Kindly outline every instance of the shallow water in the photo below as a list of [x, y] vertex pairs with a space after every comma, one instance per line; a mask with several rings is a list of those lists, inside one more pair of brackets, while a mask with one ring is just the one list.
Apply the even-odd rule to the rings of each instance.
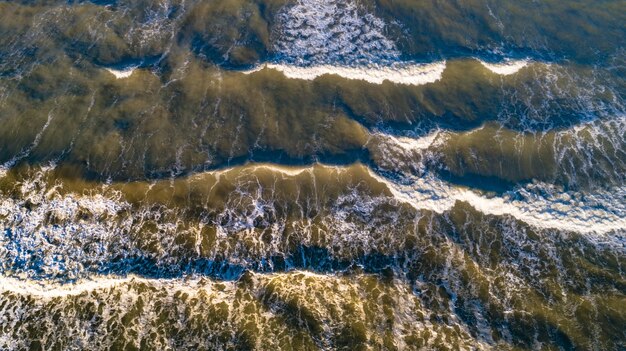
[[13, 1], [0, 4], [0, 350], [149, 349], [369, 349], [620, 350], [626, 348], [626, 61], [626, 5], [620, 1], [437, 1], [233, 0], [225, 1]]

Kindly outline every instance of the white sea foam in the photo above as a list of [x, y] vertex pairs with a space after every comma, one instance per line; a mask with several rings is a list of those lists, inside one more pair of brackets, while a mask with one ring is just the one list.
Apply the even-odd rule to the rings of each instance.
[[[371, 175], [381, 182], [385, 183], [396, 198], [418, 209], [426, 209], [441, 213], [452, 208], [457, 201], [467, 202], [476, 209], [486, 214], [499, 215], [509, 215], [541, 229], [557, 229], [583, 233], [595, 233], [602, 234], [626, 230], [626, 187], [620, 184], [609, 190], [594, 190], [589, 193], [573, 191], [566, 192], [554, 185], [539, 182], [520, 187], [501, 196], [487, 196], [478, 191], [463, 187], [456, 186], [428, 174], [423, 177], [408, 176], [401, 182], [392, 181], [370, 170]], [[373, 135], [385, 141], [384, 148], [399, 148], [406, 153], [416, 152], [421, 155], [442, 144], [451, 136], [449, 132], [436, 130], [431, 133], [416, 139], [392, 136], [381, 133]], [[572, 137], [584, 131], [580, 137], [591, 136], [601, 132], [607, 138], [614, 134], [621, 135], [623, 120], [617, 119], [597, 124], [589, 123], [558, 133]], [[591, 146], [583, 143], [568, 143], [568, 149], [591, 148]], [[611, 125], [618, 131], [609, 133]], [[585, 154], [585, 150], [578, 150], [577, 155]], [[565, 162], [561, 159], [554, 162]], [[619, 144], [614, 149], [619, 150]]]
[[370, 65], [357, 67], [333, 65], [328, 64], [308, 67], [274, 63], [268, 63], [244, 72], [246, 74], [257, 72], [263, 69], [272, 69], [282, 72], [286, 77], [294, 79], [313, 80], [324, 75], [337, 75], [347, 79], [356, 80], [361, 80], [376, 84], [381, 84], [385, 81], [388, 81], [399, 84], [412, 85], [421, 85], [435, 82], [441, 79], [442, 74], [445, 69], [446, 65], [445, 61], [428, 64], [400, 64], [385, 66]]
[[311, 171], [311, 168], [293, 167], [285, 166], [281, 166], [269, 164], [260, 164], [252, 167], [253, 172], [258, 169], [264, 169], [279, 173], [288, 176], [297, 176], [305, 172]]
[[[220, 281], [215, 281], [204, 277], [184, 278], [146, 278], [134, 275], [129, 275], [124, 277], [108, 276], [94, 276], [71, 283], [54, 283], [47, 281], [24, 280], [10, 277], [0, 276], [0, 293], [7, 292], [24, 296], [34, 296], [41, 300], [47, 300], [61, 297], [77, 296], [86, 293], [109, 290], [132, 284], [144, 284], [153, 287], [167, 290], [172, 292], [181, 291], [192, 294], [202, 291], [209, 291], [216, 295], [232, 298], [232, 296], [228, 296], [229, 292], [236, 288], [236, 282]], [[213, 284], [220, 284], [220, 290], [213, 289]]]
[[466, 202], [482, 213], [494, 215], [509, 215], [540, 229], [556, 229], [588, 234], [592, 233], [603, 234], [626, 230], [626, 187], [617, 187], [611, 190], [587, 194], [572, 192], [560, 192], [549, 184], [539, 183], [519, 188], [502, 196], [488, 197], [476, 191], [461, 187], [457, 187], [430, 176], [412, 179], [405, 184], [393, 182], [371, 171], [372, 176], [384, 183], [398, 200], [409, 204], [418, 209], [426, 209], [442, 213], [452, 208], [457, 201]]
[[[237, 281], [216, 281], [206, 277], [178, 278], [147, 278], [135, 275], [126, 276], [93, 276], [71, 283], [55, 283], [47, 281], [27, 280], [12, 277], [0, 276], [0, 293], [7, 292], [27, 296], [35, 296], [41, 299], [51, 299], [59, 297], [75, 296], [90, 292], [112, 289], [129, 284], [144, 284], [159, 288], [164, 288], [192, 293], [202, 290], [213, 290], [212, 285], [216, 283], [220, 285], [220, 291], [226, 294], [229, 290], [236, 289]], [[249, 272], [254, 279], [263, 278], [271, 279], [276, 277], [296, 275], [318, 279], [334, 279], [332, 274], [320, 274], [308, 271], [295, 270], [289, 272], [259, 273]]]
[[94, 278], [71, 284], [45, 284], [30, 280], [24, 280], [2, 276], [0, 278], [0, 292], [9, 292], [20, 295], [29, 296], [35, 296], [42, 299], [49, 299], [68, 296], [75, 296], [87, 292], [98, 290], [110, 289], [120, 285], [125, 284], [137, 279], [142, 281], [143, 279], [134, 277], [116, 278], [108, 277]]
[[365, 81], [376, 84], [381, 84], [385, 81], [410, 85], [420, 85], [434, 82], [440, 79], [445, 66], [445, 61], [430, 64], [404, 63], [398, 62], [400, 54], [392, 40], [388, 39], [384, 33], [386, 24], [380, 19], [358, 7], [355, 2], [331, 0], [298, 0], [296, 4], [286, 7], [278, 16], [276, 32], [275, 50], [279, 55], [278, 61], [260, 66], [244, 73], [251, 73], [267, 68], [280, 71], [289, 78], [311, 80], [324, 75], [333, 74], [349, 79]]
[[[70, 349], [101, 348], [111, 342], [110, 333], [102, 332], [106, 325], [113, 325], [131, 311], [134, 319], [123, 327], [129, 341], [139, 349], [146, 337], [160, 346], [159, 340], [165, 339], [168, 331], [152, 322], [158, 317], [165, 323], [183, 323], [183, 327], [194, 322], [206, 321], [213, 327], [187, 342], [189, 333], [182, 335], [184, 343], [177, 343], [193, 348], [202, 343], [210, 349], [220, 348], [222, 344], [210, 342], [223, 330], [230, 332], [242, 323], [255, 323], [261, 336], [276, 335], [276, 327], [284, 324], [285, 301], [295, 301], [308, 311], [307, 320], [321, 320], [324, 333], [319, 342], [328, 350], [333, 346], [331, 336], [345, 324], [356, 318], [365, 319], [365, 311], [381, 311], [389, 305], [393, 313], [383, 315], [367, 324], [381, 325], [392, 317], [393, 322], [389, 332], [396, 337], [399, 348], [407, 348], [406, 335], [416, 329], [426, 331], [424, 341], [428, 344], [443, 345], [439, 333], [455, 331], [463, 338], [443, 341], [445, 347], [453, 348], [453, 341], [458, 341], [462, 349], [489, 349], [488, 345], [479, 340], [473, 340], [467, 324], [446, 311], [436, 311], [449, 317], [450, 322], [445, 325], [431, 322], [431, 310], [421, 304], [413, 288], [404, 280], [396, 278], [373, 290], [376, 297], [381, 289], [388, 298], [384, 306], [371, 306], [365, 303], [373, 296], [365, 287], [371, 287], [371, 280], [366, 273], [348, 277], [329, 274], [316, 274], [304, 271], [295, 271], [290, 273], [267, 274], [251, 274], [251, 283], [243, 285], [233, 282], [217, 282], [207, 279], [145, 279], [137, 277], [118, 279], [104, 277], [59, 287], [44, 286], [35, 282], [22, 282], [0, 277], [0, 292], [17, 295], [8, 298], [1, 308], [4, 315], [3, 326], [13, 332], [0, 336], [0, 347], [8, 350], [28, 348], [27, 329], [20, 327], [24, 320], [35, 318], [39, 324], [54, 325], [59, 323], [60, 328], [43, 329], [42, 345], [55, 345], [55, 338], [72, 337]], [[77, 306], [89, 311], [96, 305], [97, 317], [85, 320], [73, 313]], [[376, 333], [368, 330], [367, 339], [381, 342]], [[267, 308], [250, 310], [250, 306], [257, 306], [259, 297]], [[346, 296], [356, 303], [345, 308]], [[184, 321], [180, 319], [183, 312], [178, 306], [185, 302]], [[326, 317], [334, 312], [339, 311], [331, 321]], [[210, 315], [216, 310], [208, 306], [217, 306], [219, 315]], [[214, 318], [219, 318], [220, 324], [210, 323]], [[263, 347], [264, 340], [254, 348]], [[285, 333], [289, 331], [289, 326], [285, 324]], [[307, 295], [308, 290], [317, 293]], [[264, 330], [271, 324], [272, 330]], [[136, 284], [150, 287], [144, 289]], [[165, 343], [164, 349], [171, 344]]]
[[[48, 188], [43, 179], [45, 169], [35, 179], [20, 182], [17, 188], [22, 194], [19, 199], [3, 196], [0, 200], [0, 218], [5, 229], [0, 234], [0, 268], [6, 275], [23, 279], [35, 278], [56, 280], [79, 279], [90, 273], [118, 268], [110, 266], [111, 260], [121, 254], [125, 257], [144, 257], [126, 233], [131, 233], [142, 220], [125, 216], [130, 208], [117, 193], [84, 195], [58, 193], [55, 186]], [[415, 208], [443, 213], [453, 208], [457, 201], [466, 202], [479, 211], [487, 214], [512, 217], [541, 229], [555, 229], [590, 234], [594, 241], [624, 247], [626, 224], [626, 187], [618, 186], [609, 190], [589, 193], [566, 191], [545, 183], [536, 183], [524, 186], [499, 196], [490, 196], [479, 191], [453, 185], [437, 178], [427, 172], [420, 176], [406, 176], [398, 182], [369, 169], [371, 177], [385, 185], [394, 198]], [[258, 221], [277, 217], [272, 197], [263, 196], [262, 188], [245, 188], [237, 189], [237, 194], [213, 223], [220, 223], [217, 227], [217, 235], [221, 240], [234, 234], [243, 235], [249, 230], [258, 226]], [[364, 250], [371, 246], [371, 237], [366, 230], [363, 235], [349, 218], [354, 213], [365, 216], [373, 211], [356, 198], [346, 200], [347, 212], [333, 217], [330, 227], [339, 229], [335, 239], [363, 246]], [[448, 133], [444, 131], [436, 131], [418, 139], [380, 135], [395, 148], [427, 153], [431, 147], [445, 141]], [[258, 164], [207, 173], [220, 175], [232, 171], [252, 172], [263, 169], [288, 177], [294, 177], [315, 169], [350, 170], [345, 167], [318, 165], [306, 167], [287, 167], [268, 164]], [[175, 222], [156, 224], [163, 229], [163, 248], [173, 244], [167, 240], [177, 231]], [[264, 226], [271, 227], [273, 232], [281, 233], [284, 222], [278, 220], [264, 222]], [[161, 217], [162, 212], [152, 214], [134, 211], [134, 218]], [[273, 235], [272, 250], [280, 251], [280, 235]], [[240, 262], [235, 250], [230, 263], [245, 265], [245, 254]], [[388, 201], [387, 197], [381, 196], [379, 201]], [[157, 259], [168, 259], [167, 255]]]
[[[385, 81], [407, 85], [422, 85], [439, 81], [442, 77], [447, 65], [447, 60], [430, 63], [421, 63], [399, 62], [383, 65], [364, 64], [360, 65], [325, 64], [302, 66], [286, 63], [265, 63], [248, 70], [241, 72], [245, 74], [252, 74], [267, 69], [279, 71], [289, 78], [293, 79], [312, 80], [325, 75], [337, 75], [343, 78], [354, 80], [361, 80], [376, 84], [381, 84]], [[494, 73], [500, 75], [513, 75], [531, 63], [527, 60], [515, 61], [504, 61], [500, 63], [488, 63], [475, 59]]]
[[430, 133], [419, 138], [402, 137], [402, 136], [397, 137], [395, 136], [382, 133], [375, 133], [373, 136], [380, 138], [385, 139], [387, 143], [391, 143], [404, 150], [417, 151], [428, 149], [429, 147], [437, 145], [445, 140], [445, 134], [447, 134], [438, 128]]
[[7, 272], [23, 277], [58, 277], [77, 278], [86, 269], [106, 265], [115, 253], [110, 250], [115, 247], [120, 250], [129, 250], [126, 237], [119, 234], [116, 229], [131, 226], [130, 222], [123, 223], [113, 219], [118, 212], [128, 207], [126, 203], [107, 198], [99, 194], [91, 195], [59, 195], [55, 186], [47, 187], [43, 178], [48, 169], [44, 169], [32, 179], [20, 182], [17, 188], [22, 193], [18, 199], [4, 195], [0, 197], [0, 214], [2, 229], [0, 233], [0, 271]]
[[479, 61], [482, 65], [494, 73], [500, 75], [511, 75], [516, 73], [522, 69], [530, 64], [530, 61], [526, 59], [522, 60], [505, 60], [501, 62], [497, 63], [490, 63], [480, 60]]
[[376, 62], [389, 62], [396, 61], [400, 54], [392, 40], [388, 39], [384, 33], [386, 25], [384, 21], [358, 7], [354, 1], [324, 0], [298, 0], [296, 4], [287, 7], [279, 13], [277, 20], [275, 50], [279, 54], [284, 62], [297, 65], [311, 65], [330, 64], [342, 62], [352, 65]]
[[[274, 49], [278, 56], [275, 62], [262, 65], [243, 73], [253, 73], [265, 68], [278, 70], [290, 78], [312, 80], [326, 74], [334, 74], [348, 79], [361, 80], [377, 84], [387, 81], [400, 84], [419, 85], [436, 82], [440, 79], [446, 66], [445, 61], [422, 64], [399, 61], [401, 54], [393, 40], [386, 36], [386, 23], [381, 19], [367, 12], [352, 1], [324, 0], [299, 0], [294, 4], [286, 7], [279, 13], [275, 30], [275, 40]], [[529, 60], [506, 60], [500, 63], [480, 62], [494, 73], [505, 75], [514, 74], [528, 64]]]
[[137, 68], [136, 66], [132, 66], [124, 69], [119, 69], [121, 70], [110, 68], [106, 68], [107, 71], [112, 74], [117, 78], [115, 79], [122, 79], [130, 77], [136, 69]]
[[[541, 229], [555, 229], [588, 234], [592, 233], [603, 234], [626, 230], [626, 186], [617, 186], [609, 190], [595, 190], [589, 193], [573, 191], [564, 191], [556, 186], [550, 184], [538, 182], [521, 187], [500, 196], [489, 196], [479, 191], [454, 185], [430, 175], [422, 177], [409, 177], [400, 182], [393, 181], [369, 169], [371, 176], [386, 185], [394, 197], [403, 202], [408, 203], [417, 209], [424, 209], [442, 213], [452, 208], [457, 201], [467, 202], [480, 212], [497, 216], [508, 215]], [[448, 136], [447, 132], [437, 130], [418, 139], [388, 136], [381, 133], [376, 134], [404, 150], [424, 151], [445, 141]], [[312, 170], [312, 167], [326, 167], [339, 168], [335, 166], [320, 165], [309, 167], [292, 167], [285, 169], [279, 166], [267, 165], [259, 165], [258, 167], [293, 176]]]

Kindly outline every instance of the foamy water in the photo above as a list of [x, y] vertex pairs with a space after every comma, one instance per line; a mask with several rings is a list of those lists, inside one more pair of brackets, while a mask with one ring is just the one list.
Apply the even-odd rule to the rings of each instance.
[[106, 68], [107, 71], [116, 77], [116, 79], [122, 79], [130, 77], [133, 74], [137, 67], [128, 67], [130, 68], [120, 69]]
[[[554, 229], [589, 234], [607, 234], [620, 231], [626, 231], [626, 187], [617, 187], [610, 190], [588, 194], [573, 192], [561, 192], [549, 184], [539, 183], [519, 188], [502, 196], [487, 197], [473, 190], [452, 186], [435, 178], [430, 177], [410, 179], [411, 183], [405, 184], [395, 183], [372, 172], [371, 175], [387, 186], [398, 200], [410, 204], [417, 209], [426, 209], [441, 213], [450, 210], [457, 201], [466, 202], [482, 213], [499, 216], [508, 215], [540, 229]], [[620, 242], [625, 239], [620, 237]]]
[[[301, 66], [284, 63], [266, 63], [241, 73], [252, 74], [267, 69], [279, 71], [288, 78], [292, 79], [313, 80], [325, 75], [336, 75], [346, 79], [366, 81], [373, 84], [381, 84], [387, 81], [392, 83], [417, 86], [436, 82], [441, 79], [447, 65], [447, 61], [429, 63], [419, 63], [401, 62], [385, 65], [374, 64], [353, 66], [336, 64], [337, 65], [326, 64], [305, 66]], [[502, 76], [513, 75], [529, 65], [530, 61], [525, 60], [517, 61], [504, 61], [500, 63], [488, 63], [478, 60], [477, 61], [494, 73]]]
[[[616, 7], [563, 2], [454, 2], [319, 0], [240, 2], [158, 0], [149, 2], [14, 2], [0, 3], [5, 38], [0, 38], [0, 219], [0, 350], [372, 349], [620, 349], [626, 251], [626, 119], [622, 75], [625, 65]], [[141, 84], [128, 84], [146, 69], [153, 73]], [[256, 66], [242, 74], [232, 68]]]
[[[461, 344], [466, 348], [489, 349], [489, 345], [484, 342], [472, 340], [467, 325], [450, 314], [451, 321], [443, 327], [429, 318], [425, 320], [419, 316], [427, 315], [428, 308], [420, 305], [410, 286], [400, 279], [394, 279], [379, 288], [387, 297], [381, 310], [391, 304], [394, 313], [386, 316], [381, 312], [374, 315], [374, 321], [364, 313], [373, 309], [366, 302], [373, 293], [367, 290], [373, 281], [372, 276], [361, 274], [351, 277], [314, 273], [303, 271], [295, 271], [290, 273], [270, 274], [250, 274], [246, 286], [233, 282], [216, 282], [206, 279], [146, 279], [135, 277], [124, 279], [115, 279], [103, 277], [55, 288], [43, 287], [34, 282], [21, 282], [2, 278], [0, 292], [7, 293], [8, 300], [2, 307], [6, 323], [14, 323], [31, 310], [43, 307], [65, 312], [69, 306], [99, 306], [105, 308], [104, 316], [109, 324], [117, 322], [138, 304], [142, 306], [135, 314], [135, 319], [124, 325], [124, 329], [140, 333], [125, 336], [132, 345], [143, 345], [142, 339], [151, 333], [160, 337], [160, 326], [154, 324], [155, 316], [168, 323], [177, 317], [172, 304], [185, 304], [185, 314], [190, 319], [203, 321], [212, 328], [204, 332], [212, 335], [235, 334], [232, 329], [243, 323], [255, 322], [255, 327], [264, 328], [270, 323], [288, 331], [290, 326], [282, 324], [286, 301], [297, 298], [303, 306], [299, 307], [308, 314], [301, 319], [308, 322], [339, 311], [338, 321], [325, 327], [318, 343], [332, 347], [332, 334], [344, 325], [349, 325], [355, 316], [364, 320], [369, 324], [381, 324], [380, 320], [392, 320], [393, 324], [387, 326], [388, 332], [399, 339], [395, 343], [403, 348], [410, 345], [404, 338], [415, 330], [426, 331], [423, 340], [429, 344], [441, 345], [440, 336], [453, 333], [453, 338], [443, 344], [449, 347]], [[100, 320], [84, 323], [78, 319], [73, 323], [64, 323], [45, 334], [49, 338], [55, 338], [58, 334], [71, 333], [73, 340], [73, 348], [102, 343], [107, 337], [94, 332], [94, 324], [99, 326]], [[8, 334], [0, 338], [0, 346], [7, 349], [19, 349], [29, 345], [22, 339], [15, 339], [14, 335]], [[169, 340], [150, 338], [156, 346], [166, 346]], [[54, 318], [50, 315], [40, 315], [41, 323], [50, 323]], [[33, 303], [22, 310], [22, 298], [32, 299]], [[263, 312], [255, 308], [260, 301], [266, 303], [267, 307]], [[256, 342], [259, 349], [274, 341], [270, 340]], [[344, 307], [342, 303], [347, 298], [355, 302], [349, 308]], [[205, 338], [202, 342], [215, 346], [212, 338]], [[366, 331], [373, 339], [378, 336], [376, 332]], [[193, 338], [187, 343], [190, 349], [195, 343]], [[317, 294], [305, 294], [312, 290]], [[269, 332], [275, 332], [275, 326]]]
[[482, 65], [494, 73], [500, 75], [510, 75], [514, 74], [518, 72], [522, 69], [528, 66], [531, 62], [528, 60], [505, 60], [498, 63], [490, 63], [483, 61], [479, 61]]
[[353, 1], [321, 0], [298, 0], [295, 4], [286, 6], [284, 10], [279, 13], [275, 31], [276, 40], [274, 45], [274, 49], [284, 63], [300, 66], [307, 65], [322, 65], [342, 63], [349, 65], [394, 62], [400, 55], [394, 42], [385, 35], [386, 23], [375, 15], [366, 12]]
[[396, 136], [390, 135], [380, 132], [372, 134], [374, 135], [372, 136], [384, 139], [385, 143], [396, 146], [406, 151], [421, 151], [440, 144], [441, 143], [445, 142], [446, 136], [446, 132], [440, 129], [437, 129], [419, 138], [414, 138], [402, 136]]
[[[476, 209], [486, 214], [501, 216], [508, 215], [541, 229], [554, 229], [589, 234], [607, 234], [617, 232], [621, 234], [616, 237], [622, 247], [626, 228], [626, 187], [619, 185], [606, 190], [599, 189], [586, 191], [565, 191], [559, 187], [548, 183], [537, 182], [519, 187], [500, 196], [485, 196], [481, 192], [463, 187], [455, 186], [439, 179], [428, 173], [423, 177], [407, 176], [399, 182], [388, 179], [370, 171], [372, 176], [387, 185], [396, 198], [418, 209], [427, 209], [442, 213], [452, 208], [457, 201], [467, 202]], [[617, 136], [623, 134], [623, 120], [619, 118], [599, 123], [589, 123], [558, 132], [555, 147], [565, 138], [581, 139], [576, 142], [569, 141], [556, 157], [561, 157], [560, 162], [569, 163], [577, 162], [563, 158], [573, 149], [575, 154], [568, 157], [585, 155], [592, 145], [600, 150], [604, 150], [603, 145], [606, 141], [596, 134], [602, 133], [606, 140], [612, 140], [613, 134]], [[445, 145], [446, 139], [452, 137], [448, 132], [437, 130], [420, 138], [395, 137], [380, 133], [376, 135], [391, 146], [398, 147], [404, 151], [423, 153]], [[613, 145], [614, 150], [620, 150], [622, 145]], [[592, 136], [588, 142], [582, 141]], [[611, 152], [610, 148], [603, 152]]]
[[[420, 85], [437, 82], [446, 68], [446, 61], [427, 63], [400, 62], [401, 54], [393, 40], [387, 37], [387, 24], [381, 19], [359, 7], [356, 2], [331, 0], [299, 0], [293, 5], [289, 5], [279, 14], [276, 26], [276, 40], [274, 46], [278, 58], [275, 62], [263, 64], [243, 73], [252, 73], [266, 68], [281, 71], [287, 78], [310, 80], [326, 75], [338, 75], [346, 79], [361, 80], [380, 85], [385, 81], [399, 84]], [[529, 64], [529, 60], [505, 60], [498, 63], [479, 62], [494, 73], [501, 75], [512, 75]]]
[[391, 66], [368, 66], [356, 67], [325, 65], [304, 67], [282, 64], [276, 64], [268, 63], [242, 73], [249, 74], [265, 69], [270, 69], [282, 72], [286, 77], [294, 79], [312, 80], [325, 75], [337, 75], [343, 78], [354, 80], [360, 80], [375, 84], [381, 84], [386, 81], [399, 84], [412, 85], [421, 85], [435, 82], [441, 79], [442, 74], [446, 66], [446, 61], [430, 64], [399, 64]]
[[[16, 279], [16, 278], [0, 276], [0, 293], [8, 292], [26, 296], [32, 296], [43, 299], [52, 299], [62, 297], [75, 296], [95, 291], [109, 290], [131, 284], [145, 284], [158, 289], [170, 289], [196, 294], [204, 291], [220, 292], [212, 287], [217, 283], [224, 289], [230, 290], [236, 288], [237, 281], [216, 281], [202, 277], [172, 278], [147, 278], [135, 275], [130, 275], [122, 277], [94, 275], [71, 283], [53, 283], [40, 281]], [[297, 275], [309, 278], [320, 279], [332, 279], [333, 275], [322, 274], [306, 271], [295, 270], [288, 273], [249, 273], [254, 278], [270, 279], [288, 275]]]
[[[44, 180], [53, 167], [47, 167], [36, 173], [34, 177], [20, 182], [19, 189], [21, 194], [19, 198], [3, 196], [0, 200], [0, 214], [6, 230], [0, 237], [0, 253], [5, 259], [1, 267], [5, 273], [22, 278], [80, 278], [86, 270], [96, 271], [109, 269], [111, 260], [122, 252], [125, 257], [142, 258], [146, 253], [137, 249], [126, 233], [135, 232], [142, 221], [163, 216], [165, 209], [143, 209], [131, 217], [119, 215], [132, 209], [120, 192], [110, 193], [100, 188], [88, 195], [57, 193], [57, 187], [62, 187], [62, 183], [48, 188]], [[390, 135], [379, 132], [370, 135], [375, 144], [366, 147], [385, 151], [380, 164], [364, 168], [371, 178], [385, 185], [393, 198], [418, 210], [427, 210], [442, 214], [454, 208], [457, 201], [465, 202], [484, 214], [499, 216], [509, 216], [542, 230], [555, 230], [585, 234], [591, 241], [606, 244], [620, 250], [624, 249], [624, 234], [626, 230], [626, 188], [621, 185], [584, 191], [564, 190], [560, 187], [543, 182], [521, 185], [501, 195], [488, 194], [478, 190], [454, 185], [438, 178], [423, 165], [423, 157], [431, 157], [452, 138], [454, 133], [438, 129], [420, 138]], [[286, 223], [276, 220], [275, 198], [258, 182], [258, 187], [237, 189], [232, 201], [215, 220], [217, 237], [223, 240], [236, 233], [253, 230], [258, 224], [259, 218], [275, 218], [266, 224], [277, 234]], [[591, 144], [603, 151], [608, 144], [604, 139], [613, 142], [613, 150], [621, 150], [618, 138], [623, 128], [622, 119], [586, 124], [558, 132], [555, 147], [562, 143], [564, 150], [557, 153], [562, 162], [569, 163], [568, 157], [583, 156]], [[315, 170], [326, 170], [337, 176], [353, 177], [349, 167], [318, 165], [299, 167], [272, 164], [250, 164], [245, 166], [195, 174], [190, 178], [200, 182], [205, 176], [212, 176], [219, 182], [222, 176], [232, 174], [253, 184], [260, 171], [274, 173], [284, 179], [293, 179], [304, 173], [312, 175], [299, 180], [315, 179]], [[330, 227], [342, 229], [345, 234], [362, 232], [348, 220], [352, 214], [343, 210], [330, 219]], [[351, 200], [356, 213], [372, 212], [370, 204], [362, 203], [359, 196]], [[359, 245], [371, 246], [369, 234], [364, 232], [349, 240]], [[400, 178], [384, 176], [393, 165], [406, 163], [400, 171]], [[158, 223], [164, 234], [177, 231], [177, 223]], [[406, 167], [412, 167], [419, 170], [418, 175], [405, 173]], [[165, 255], [168, 247], [166, 236], [162, 237]], [[369, 183], [367, 176], [361, 180]], [[281, 251], [276, 246], [270, 250]]]
[[[0, 292], [7, 292], [27, 296], [33, 296], [42, 299], [51, 299], [61, 297], [74, 296], [98, 290], [110, 289], [133, 281], [142, 282], [148, 282], [149, 280], [137, 277], [127, 277], [123, 278], [105, 277], [84, 279], [77, 283], [65, 284], [60, 284], [56, 285], [48, 283], [25, 280], [3, 276], [0, 279]], [[153, 281], [158, 282], [158, 280]]]

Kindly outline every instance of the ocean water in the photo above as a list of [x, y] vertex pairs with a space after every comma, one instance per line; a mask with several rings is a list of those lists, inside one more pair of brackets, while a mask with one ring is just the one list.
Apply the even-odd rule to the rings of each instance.
[[0, 1], [0, 350], [626, 350], [626, 5], [623, 1], [487, 0], [450, 1], [322, 0]]

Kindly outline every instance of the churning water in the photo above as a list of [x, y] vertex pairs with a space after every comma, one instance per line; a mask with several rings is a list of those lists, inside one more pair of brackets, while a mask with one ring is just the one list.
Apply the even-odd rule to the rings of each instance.
[[5, 350], [284, 350], [476, 350], [576, 349], [621, 350], [626, 348], [626, 8], [624, 1], [544, 1], [225, 0], [224, 1], [0, 1], [0, 349]]

